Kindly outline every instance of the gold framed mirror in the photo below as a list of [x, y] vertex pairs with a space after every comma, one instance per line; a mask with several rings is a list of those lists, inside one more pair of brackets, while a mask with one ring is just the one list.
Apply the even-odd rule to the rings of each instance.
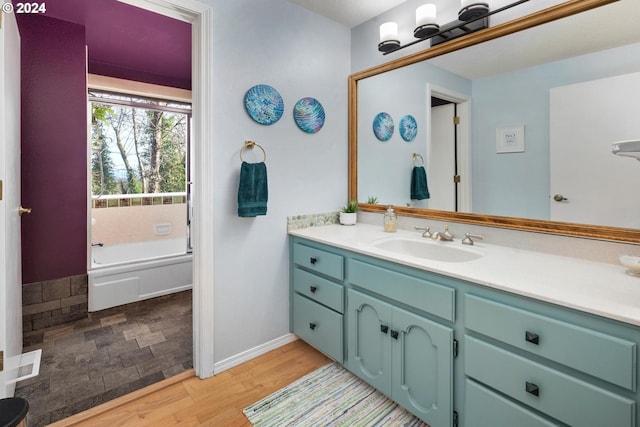
[[[619, 0], [571, 0], [544, 10], [447, 42], [353, 74], [349, 78], [349, 184], [348, 191], [349, 199], [362, 199], [366, 194], [358, 196], [358, 88], [361, 80], [376, 76], [433, 58], [548, 23], [609, 4]], [[503, 216], [408, 207], [395, 205], [395, 210], [400, 215], [436, 220], [458, 222], [511, 229], [631, 243], [640, 243], [640, 229], [619, 227], [606, 225], [594, 225], [507, 216]], [[384, 212], [387, 204], [379, 205], [360, 203], [360, 210], [367, 212]]]

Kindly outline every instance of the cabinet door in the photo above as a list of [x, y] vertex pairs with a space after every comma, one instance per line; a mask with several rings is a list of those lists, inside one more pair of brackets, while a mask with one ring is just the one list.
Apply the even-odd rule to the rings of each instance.
[[348, 358], [347, 365], [348, 369], [387, 395], [391, 396], [391, 340], [389, 336], [391, 329], [392, 306], [388, 304], [355, 291], [348, 290], [348, 312], [347, 316], [348, 326]]
[[453, 413], [452, 405], [453, 359], [453, 329], [441, 325], [396, 307], [393, 312], [393, 330], [391, 331], [393, 371], [392, 394], [394, 400], [433, 427], [451, 426]]

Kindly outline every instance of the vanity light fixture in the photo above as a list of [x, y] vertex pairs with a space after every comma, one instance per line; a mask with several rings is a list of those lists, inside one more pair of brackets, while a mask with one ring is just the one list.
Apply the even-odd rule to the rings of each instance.
[[458, 14], [458, 19], [440, 26], [436, 22], [436, 6], [432, 4], [426, 4], [416, 8], [416, 27], [414, 31], [414, 37], [418, 39], [401, 46], [398, 36], [397, 24], [393, 22], [382, 24], [380, 28], [380, 42], [377, 49], [385, 55], [427, 40], [431, 40], [431, 46], [433, 46], [489, 27], [489, 16], [511, 8], [530, 0], [519, 0], [497, 9], [491, 11], [488, 3], [476, 0], [461, 0], [461, 8]]
[[380, 42], [378, 45], [378, 50], [382, 52], [390, 52], [396, 50], [400, 47], [400, 42], [398, 39], [398, 27], [397, 23], [393, 22], [387, 22], [380, 25]]
[[477, 18], [481, 17], [489, 12], [489, 4], [482, 2], [478, 2], [474, 0], [462, 0], [461, 5], [462, 6], [458, 14], [458, 20], [467, 22], [471, 20]]
[[436, 4], [426, 4], [416, 8], [416, 27], [414, 31], [414, 38], [422, 39], [435, 34], [440, 31], [440, 28], [436, 21], [437, 13]]

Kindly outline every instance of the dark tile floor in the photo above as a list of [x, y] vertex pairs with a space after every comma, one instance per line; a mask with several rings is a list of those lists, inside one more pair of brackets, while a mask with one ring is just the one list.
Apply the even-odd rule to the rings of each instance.
[[26, 398], [29, 402], [29, 427], [42, 426], [62, 419], [192, 368], [192, 299], [191, 290], [93, 313], [87, 318], [70, 323], [24, 334], [24, 352], [42, 348], [41, 372], [37, 377], [18, 383], [15, 395]]

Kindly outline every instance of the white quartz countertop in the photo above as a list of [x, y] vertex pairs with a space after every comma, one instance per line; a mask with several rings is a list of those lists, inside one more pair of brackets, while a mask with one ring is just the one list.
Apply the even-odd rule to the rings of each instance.
[[631, 324], [640, 326], [640, 278], [626, 274], [624, 266], [596, 262], [532, 251], [511, 248], [478, 241], [472, 246], [463, 246], [458, 235], [453, 242], [434, 242], [434, 244], [466, 248], [482, 252], [483, 256], [475, 260], [463, 262], [440, 262], [392, 252], [380, 249], [372, 245], [372, 241], [385, 238], [420, 237], [421, 232], [400, 230], [395, 233], [385, 233], [380, 225], [358, 224], [354, 226], [329, 225], [289, 231], [289, 234], [408, 266], [468, 281], [488, 287], [552, 303]]

